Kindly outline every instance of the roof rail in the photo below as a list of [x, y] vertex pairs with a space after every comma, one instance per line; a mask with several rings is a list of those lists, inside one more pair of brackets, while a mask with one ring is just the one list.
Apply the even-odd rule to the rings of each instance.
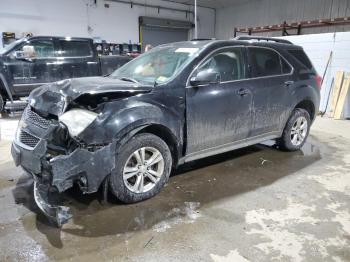
[[289, 44], [293, 44], [293, 43], [287, 40], [283, 39], [274, 38], [268, 37], [250, 36], [238, 36], [232, 39], [237, 40], [249, 40], [266, 41], [270, 41], [280, 43]]
[[217, 40], [214, 38], [195, 38], [193, 39], [189, 40], [191, 41], [204, 41]]

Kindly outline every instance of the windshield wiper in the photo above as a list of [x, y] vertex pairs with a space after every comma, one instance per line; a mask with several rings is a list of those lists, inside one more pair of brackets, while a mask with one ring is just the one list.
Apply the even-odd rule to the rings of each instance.
[[159, 84], [156, 79], [154, 82], [154, 87], [157, 87]]
[[126, 77], [123, 77], [119, 79], [121, 80], [135, 83], [139, 83], [139, 81], [135, 80], [136, 79]]

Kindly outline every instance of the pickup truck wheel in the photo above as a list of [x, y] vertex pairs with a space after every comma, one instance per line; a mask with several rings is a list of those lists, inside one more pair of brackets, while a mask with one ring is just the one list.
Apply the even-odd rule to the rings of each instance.
[[0, 95], [0, 112], [1, 114], [4, 110], [5, 106], [5, 101], [1, 94]]
[[152, 134], [144, 133], [133, 137], [123, 145], [121, 147], [118, 154], [116, 156], [116, 167], [111, 174], [110, 181], [110, 187], [113, 194], [121, 201], [125, 203], [133, 203], [145, 200], [152, 197], [160, 192], [160, 191], [168, 180], [170, 175], [172, 163], [172, 157], [168, 146], [162, 139]]
[[309, 133], [310, 127], [311, 122], [309, 113], [304, 109], [296, 108], [292, 113], [286, 125], [281, 138], [277, 140], [277, 144], [280, 149], [287, 151], [295, 151], [300, 149], [305, 143]]

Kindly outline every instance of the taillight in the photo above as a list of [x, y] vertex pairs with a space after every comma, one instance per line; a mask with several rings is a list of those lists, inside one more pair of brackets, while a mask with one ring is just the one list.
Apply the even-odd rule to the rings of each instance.
[[315, 78], [317, 86], [320, 90], [321, 89], [322, 83], [323, 81], [321, 80], [323, 80], [321, 76], [317, 75], [316, 76]]

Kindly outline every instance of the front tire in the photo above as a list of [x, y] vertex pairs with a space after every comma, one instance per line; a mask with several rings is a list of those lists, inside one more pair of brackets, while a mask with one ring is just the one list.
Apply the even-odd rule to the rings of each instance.
[[152, 134], [144, 133], [135, 136], [121, 146], [119, 152], [116, 156], [116, 167], [111, 174], [110, 181], [110, 187], [112, 192], [117, 198], [119, 200], [125, 203], [134, 203], [148, 199], [159, 193], [168, 180], [170, 175], [172, 164], [172, 157], [168, 145], [160, 138]]
[[283, 132], [282, 137], [277, 140], [277, 144], [280, 149], [287, 151], [295, 151], [300, 149], [305, 143], [309, 133], [311, 122], [309, 113], [306, 110], [299, 108], [294, 109], [285, 127]]

